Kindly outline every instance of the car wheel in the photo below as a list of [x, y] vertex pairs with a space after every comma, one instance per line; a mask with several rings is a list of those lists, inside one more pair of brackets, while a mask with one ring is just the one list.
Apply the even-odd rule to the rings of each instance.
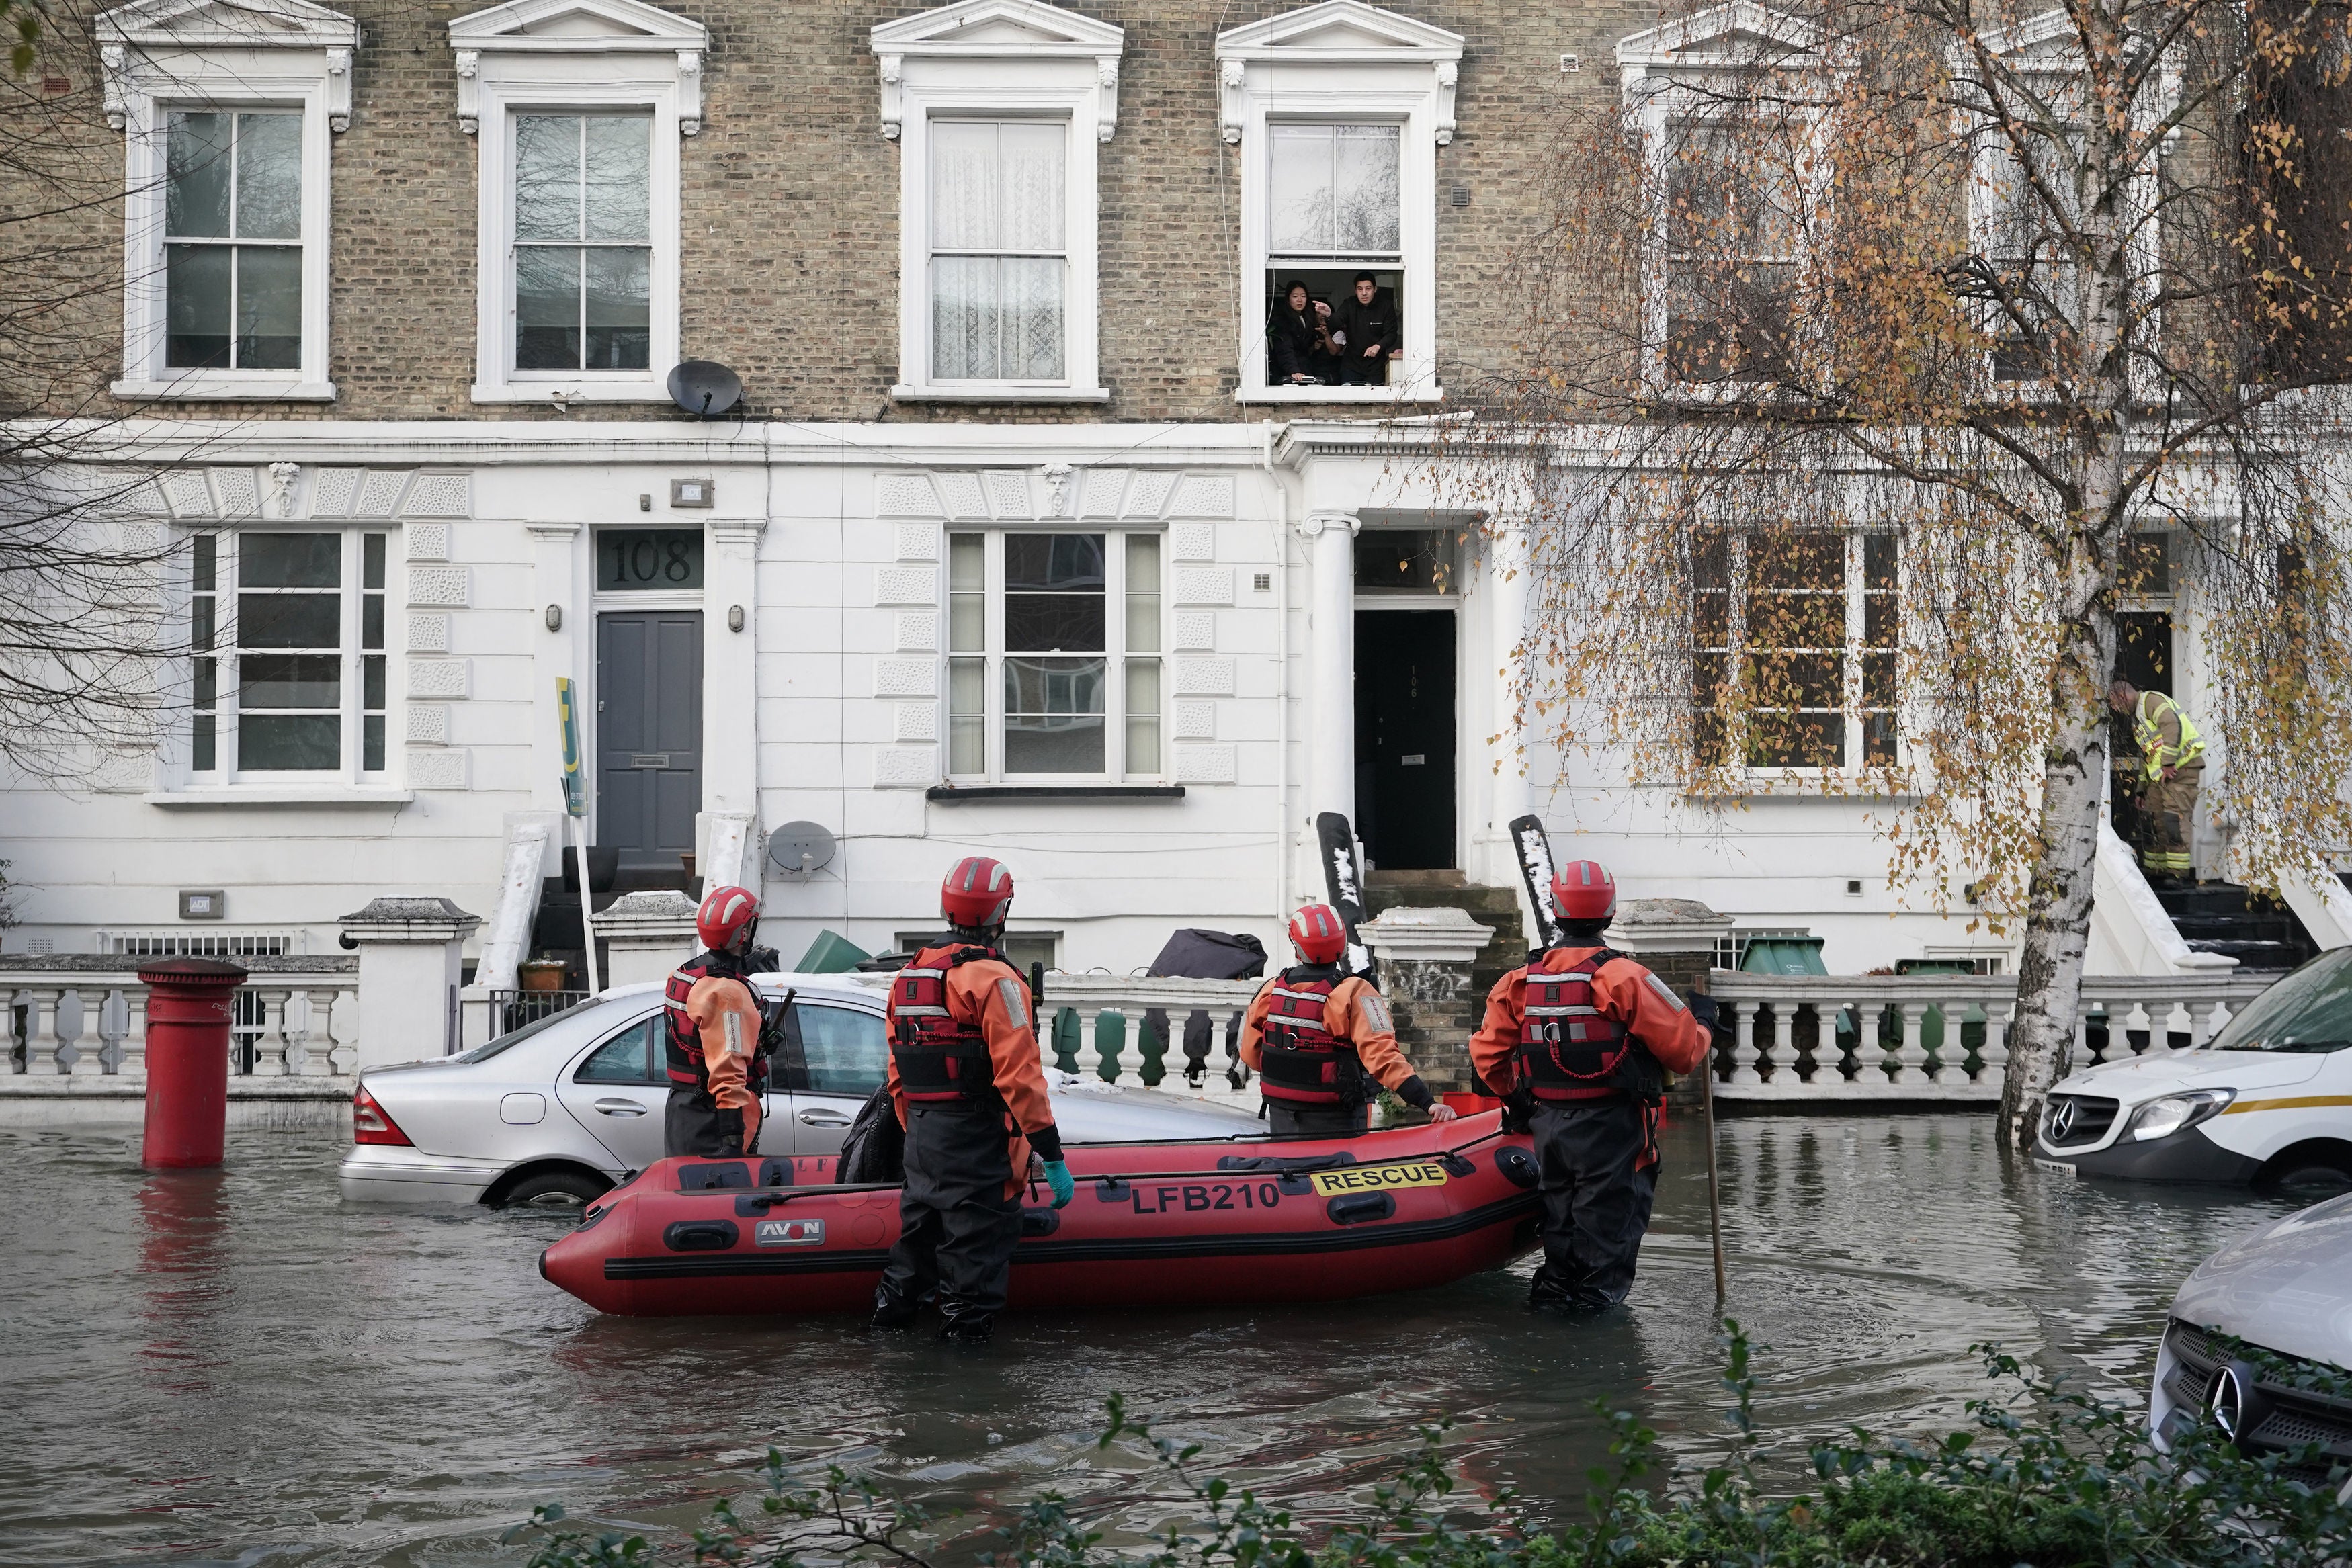
[[544, 1170], [525, 1176], [509, 1186], [498, 1200], [497, 1207], [554, 1209], [577, 1209], [610, 1190], [610, 1184], [599, 1177], [580, 1170]]
[[2352, 1188], [2352, 1172], [2335, 1163], [2311, 1161], [2293, 1163], [2268, 1176], [2265, 1184], [2277, 1190], [2297, 1196], [2331, 1194]]

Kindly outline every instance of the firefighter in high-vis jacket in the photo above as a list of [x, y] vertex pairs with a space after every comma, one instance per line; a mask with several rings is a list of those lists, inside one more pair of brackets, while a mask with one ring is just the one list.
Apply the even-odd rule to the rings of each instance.
[[2192, 883], [2195, 875], [2191, 851], [2197, 799], [2205, 764], [2206, 742], [2174, 698], [2161, 692], [2143, 691], [2120, 677], [2110, 684], [2110, 710], [2129, 716], [2141, 759], [2136, 793], [2153, 830], [2150, 841], [2142, 849], [2142, 866], [2152, 879]]
[[1484, 1021], [1469, 1043], [1474, 1071], [1530, 1120], [1539, 1175], [1544, 1260], [1530, 1287], [1530, 1306], [1593, 1312], [1617, 1305], [1629, 1294], [1654, 1196], [1658, 1125], [1666, 1071], [1685, 1074], [1699, 1066], [1707, 1053], [1715, 1006], [1702, 995], [1686, 1004], [1647, 967], [1602, 946], [1601, 936], [1613, 916], [1616, 889], [1606, 869], [1589, 860], [1562, 867], [1551, 885], [1564, 931], [1561, 945], [1537, 950], [1491, 988]]
[[887, 1085], [906, 1133], [900, 1233], [877, 1289], [872, 1324], [885, 1328], [910, 1327], [926, 1298], [935, 1295], [949, 1340], [984, 1342], [1006, 1300], [1011, 1260], [1023, 1228], [1021, 1197], [1035, 1154], [1057, 1209], [1075, 1196], [1045, 1081], [1028, 986], [998, 950], [1014, 888], [1009, 870], [990, 858], [975, 856], [960, 861], [942, 883], [941, 914], [953, 929], [951, 944], [922, 949], [893, 978], [887, 1012], [890, 1051]]
[[1386, 1001], [1364, 978], [1348, 974], [1340, 963], [1347, 943], [1344, 923], [1332, 908], [1318, 904], [1302, 907], [1289, 923], [1289, 936], [1301, 962], [1268, 979], [1245, 1011], [1237, 1047], [1243, 1063], [1258, 1073], [1269, 1129], [1276, 1136], [1303, 1138], [1349, 1136], [1366, 1131], [1373, 1086], [1383, 1087], [1439, 1122], [1457, 1114], [1434, 1098], [1400, 1051]]
[[761, 1048], [762, 1011], [746, 968], [760, 911], [757, 895], [740, 886], [720, 886], [707, 894], [697, 912], [697, 935], [705, 948], [671, 975], [666, 990], [666, 1063], [671, 1089], [665, 1117], [664, 1155], [740, 1156], [756, 1155], [769, 1061]]

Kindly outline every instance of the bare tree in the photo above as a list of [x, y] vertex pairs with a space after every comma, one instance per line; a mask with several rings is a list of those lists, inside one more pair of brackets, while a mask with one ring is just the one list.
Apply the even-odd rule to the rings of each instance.
[[2205, 804], [2235, 826], [2235, 872], [2270, 888], [2352, 838], [2340, 785], [2352, 747], [2352, 642], [2326, 632], [2352, 600], [2337, 508], [2342, 382], [2352, 378], [2352, 163], [2341, 133], [2352, 67], [2342, 0], [2065, 0], [2061, 8], [1975, 0], [1801, 0], [1691, 12], [1627, 43], [1623, 99], [1563, 123], [1548, 230], [1518, 257], [1516, 285], [1529, 303], [1518, 365], [1479, 386], [1437, 473], [1536, 538], [1538, 617], [1524, 653], [1524, 717], [1573, 757], [1598, 750], [1694, 806], [1764, 791], [1841, 791], [1870, 803], [1890, 847], [1890, 883], [1943, 907], [1970, 898], [1995, 928], [2022, 926], [2018, 1000], [2001, 1116], [2006, 1140], [2024, 1146], [2074, 1036], [2111, 743], [2104, 698], [2118, 650], [2118, 600], [2156, 570], [2187, 574], [2227, 767]]
[[162, 703], [156, 677], [175, 639], [155, 614], [157, 574], [172, 547], [152, 523], [151, 467], [127, 461], [125, 407], [109, 394], [110, 371], [121, 363], [123, 168], [121, 139], [103, 120], [98, 57], [86, 34], [87, 16], [23, 0], [0, 0], [0, 20], [18, 34], [10, 72], [0, 73], [0, 762], [18, 776], [64, 783], [89, 778], [114, 757], [148, 751]]

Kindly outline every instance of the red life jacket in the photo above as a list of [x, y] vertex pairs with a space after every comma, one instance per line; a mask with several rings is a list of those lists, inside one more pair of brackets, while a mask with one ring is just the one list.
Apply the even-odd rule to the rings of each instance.
[[1261, 1087], [1265, 1097], [1302, 1104], [1357, 1106], [1366, 1100], [1361, 1066], [1353, 1045], [1334, 1036], [1325, 1024], [1325, 1005], [1344, 976], [1337, 967], [1318, 966], [1293, 968], [1276, 977], [1261, 1038]]
[[983, 946], [924, 948], [893, 977], [891, 996], [892, 1052], [903, 1094], [909, 1103], [996, 1100], [992, 1059], [981, 1024], [953, 1019], [947, 1006], [946, 980], [950, 970], [965, 963], [986, 960], [1003, 965], [1000, 954]]
[[1555, 1102], [1601, 1099], [1630, 1091], [1648, 1096], [1647, 1051], [1631, 1037], [1624, 1023], [1599, 1012], [1592, 981], [1600, 967], [1622, 956], [1601, 947], [1560, 973], [1547, 972], [1531, 964], [1521, 981], [1523, 1021], [1519, 1048], [1523, 1079], [1537, 1099]]
[[[750, 991], [755, 1009], [760, 1002], [757, 990], [734, 961], [704, 950], [672, 973], [665, 988], [666, 1071], [672, 1084], [709, 1094], [709, 1077], [698, 1029], [687, 1009], [695, 981], [711, 976], [737, 978]], [[769, 1068], [766, 1031], [762, 1030], [747, 1069], [747, 1088], [754, 1094], [764, 1093], [768, 1088]]]

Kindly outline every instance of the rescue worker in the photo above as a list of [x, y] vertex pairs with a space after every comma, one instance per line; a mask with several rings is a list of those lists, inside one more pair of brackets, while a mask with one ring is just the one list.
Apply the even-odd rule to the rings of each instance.
[[1020, 1197], [1036, 1155], [1056, 1209], [1069, 1204], [1075, 1192], [1048, 1099], [1028, 987], [998, 948], [1014, 891], [1010, 871], [992, 859], [973, 855], [956, 863], [941, 887], [941, 914], [951, 928], [951, 943], [922, 949], [894, 977], [887, 1012], [891, 1055], [886, 1082], [905, 1132], [901, 1230], [878, 1286], [871, 1324], [880, 1328], [910, 1328], [925, 1298], [934, 1294], [944, 1319], [943, 1339], [983, 1343], [1006, 1299], [1011, 1260], [1023, 1228]]
[[1530, 1306], [1587, 1312], [1614, 1307], [1629, 1294], [1654, 1195], [1658, 1151], [1656, 1135], [1666, 1071], [1686, 1074], [1702, 1064], [1709, 1046], [1715, 1004], [1701, 995], [1686, 1004], [1645, 967], [1606, 947], [1601, 940], [1614, 914], [1615, 888], [1606, 869], [1590, 860], [1570, 862], [1555, 875], [1551, 888], [1563, 929], [1560, 946], [1538, 949], [1491, 988], [1484, 1021], [1469, 1043], [1474, 1071], [1532, 1127], [1538, 1170], [1544, 1261], [1534, 1277]]
[[2137, 795], [2153, 830], [2152, 840], [2142, 851], [2142, 865], [2152, 880], [2188, 885], [2195, 880], [2190, 851], [2196, 801], [2205, 762], [2205, 741], [2179, 705], [2166, 693], [2138, 690], [2132, 683], [2117, 677], [2111, 685], [2107, 699], [2112, 712], [2129, 716], [2141, 757]]
[[1310, 903], [1293, 915], [1287, 932], [1301, 962], [1265, 982], [1245, 1012], [1237, 1045], [1241, 1061], [1259, 1075], [1269, 1129], [1276, 1136], [1296, 1138], [1345, 1137], [1366, 1131], [1372, 1084], [1383, 1086], [1435, 1121], [1453, 1120], [1456, 1112], [1436, 1101], [1399, 1050], [1384, 998], [1365, 980], [1340, 967], [1348, 938], [1340, 916], [1328, 905]]
[[697, 913], [697, 934], [705, 949], [671, 974], [666, 989], [666, 1063], [671, 1088], [665, 1116], [664, 1155], [721, 1157], [756, 1155], [769, 1063], [761, 1045], [762, 1013], [757, 993], [748, 977], [760, 904], [755, 894], [740, 886], [720, 886], [707, 893]]

